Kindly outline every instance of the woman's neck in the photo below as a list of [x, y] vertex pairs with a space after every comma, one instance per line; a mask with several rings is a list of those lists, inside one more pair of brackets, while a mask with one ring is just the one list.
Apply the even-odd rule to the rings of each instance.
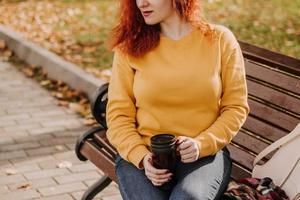
[[191, 30], [191, 25], [183, 19], [175, 12], [165, 20], [164, 21], [160, 23], [161, 31], [161, 33], [165, 36], [175, 40], [178, 40], [188, 34]]

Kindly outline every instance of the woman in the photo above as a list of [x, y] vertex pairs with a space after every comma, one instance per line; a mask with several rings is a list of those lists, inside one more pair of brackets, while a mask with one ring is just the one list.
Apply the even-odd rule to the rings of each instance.
[[[207, 23], [199, 17], [200, 7], [197, 0], [121, 0], [120, 11], [120, 22], [114, 30], [112, 46], [115, 50], [112, 76], [109, 87], [107, 110], [107, 119], [108, 127], [107, 136], [111, 144], [115, 146], [120, 155], [116, 160], [116, 173], [121, 194], [124, 200], [158, 200], [171, 199], [190, 200], [219, 199], [226, 188], [230, 177], [231, 169], [231, 163], [228, 151], [225, 146], [232, 140], [244, 122], [249, 111], [243, 59], [239, 45], [233, 34], [226, 27]], [[171, 133], [176, 135], [181, 160], [176, 163], [176, 173], [172, 174], [166, 169], [157, 169], [152, 166], [152, 155], [149, 149], [151, 136], [161, 133]], [[169, 181], [173, 176], [178, 181], [171, 190], [162, 190], [158, 187]]]

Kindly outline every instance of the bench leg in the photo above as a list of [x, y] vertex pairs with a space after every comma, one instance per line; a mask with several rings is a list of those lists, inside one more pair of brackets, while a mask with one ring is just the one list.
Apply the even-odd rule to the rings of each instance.
[[100, 180], [96, 182], [90, 187], [89, 187], [87, 191], [86, 190], [82, 197], [81, 200], [91, 200], [100, 192], [109, 185], [112, 181], [108, 176], [103, 176]]

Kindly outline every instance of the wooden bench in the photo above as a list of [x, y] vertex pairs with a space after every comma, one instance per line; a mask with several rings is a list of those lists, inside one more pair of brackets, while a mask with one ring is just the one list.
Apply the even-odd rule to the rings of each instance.
[[[254, 159], [257, 154], [270, 144], [290, 132], [300, 122], [300, 60], [286, 56], [242, 42], [240, 42], [244, 57], [247, 77], [247, 81], [249, 96], [250, 114], [242, 128], [234, 139], [228, 146], [233, 161], [232, 178], [237, 179], [251, 176], [252, 164]], [[91, 104], [91, 109], [95, 119], [99, 122], [100, 126], [91, 129], [79, 138], [76, 147], [76, 152], [79, 159], [83, 161], [89, 160], [105, 173], [105, 176], [86, 191], [82, 199], [91, 199], [112, 181], [116, 181], [116, 176], [114, 170], [114, 162], [116, 155], [116, 150], [108, 141], [105, 135], [106, 131], [105, 112], [107, 97], [107, 93], [108, 83], [98, 89]], [[264, 160], [266, 161], [271, 157], [269, 156]]]

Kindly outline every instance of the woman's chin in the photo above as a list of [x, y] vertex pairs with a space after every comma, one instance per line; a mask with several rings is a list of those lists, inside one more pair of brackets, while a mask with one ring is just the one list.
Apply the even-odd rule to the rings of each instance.
[[145, 23], [148, 25], [154, 25], [160, 23], [158, 22], [153, 20], [149, 20], [145, 19]]

